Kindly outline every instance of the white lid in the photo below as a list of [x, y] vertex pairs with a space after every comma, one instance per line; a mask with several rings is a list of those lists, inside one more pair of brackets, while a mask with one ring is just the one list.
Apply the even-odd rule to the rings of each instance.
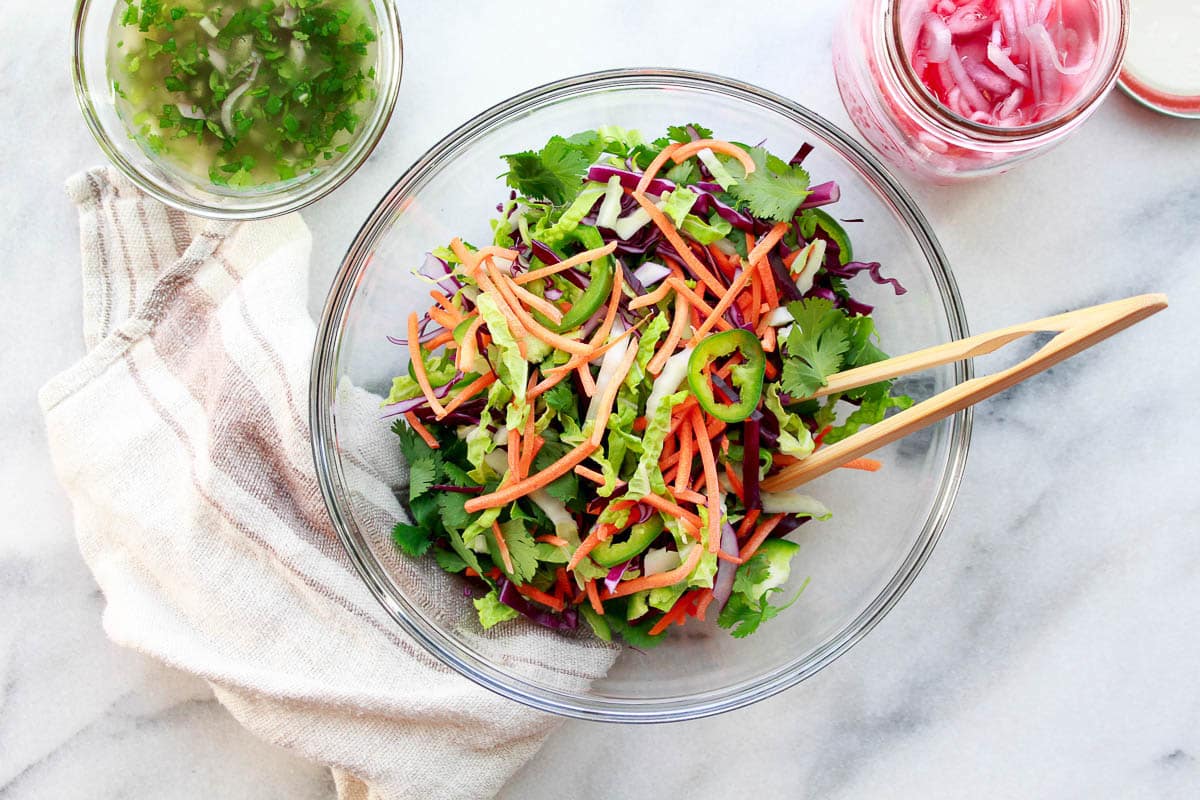
[[1128, 44], [1119, 83], [1124, 90], [1140, 102], [1156, 110], [1172, 115], [1200, 118], [1200, 0], [1131, 0]]

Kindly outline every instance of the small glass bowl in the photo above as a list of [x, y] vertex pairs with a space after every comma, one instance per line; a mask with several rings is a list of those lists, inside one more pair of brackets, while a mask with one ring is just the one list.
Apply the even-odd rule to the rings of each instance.
[[[909, 196], [863, 147], [821, 117], [777, 95], [725, 78], [685, 71], [620, 70], [586, 75], [539, 87], [485, 111], [443, 139], [409, 169], [383, 198], [353, 241], [334, 281], [318, 331], [310, 387], [310, 419], [318, 478], [336, 531], [369, 589], [401, 628], [448, 665], [491, 690], [539, 709], [582, 719], [622, 722], [666, 722], [717, 714], [766, 698], [818, 672], [866, 634], [893, 606], [926, 561], [947, 519], [962, 474], [970, 432], [969, 410], [877, 452], [886, 467], [873, 475], [844, 469], [813, 482], [808, 489], [835, 510], [833, 520], [805, 525], [789, 536], [803, 546], [792, 570], [791, 592], [807, 577], [813, 579], [797, 603], [746, 639], [735, 639], [712, 622], [692, 624], [650, 652], [626, 648], [606, 676], [583, 687], [537, 666], [537, 640], [523, 618], [483, 632], [457, 577], [399, 555], [389, 533], [395, 520], [382, 512], [378, 480], [367, 467], [378, 454], [399, 451], [378, 400], [407, 366], [407, 351], [388, 342], [387, 335], [401, 335], [408, 312], [427, 306], [430, 286], [412, 274], [426, 252], [458, 235], [475, 242], [490, 239], [489, 220], [507, 194], [500, 155], [538, 147], [551, 137], [614, 124], [655, 135], [668, 125], [697, 121], [732, 141], [764, 141], [773, 152], [790, 154], [806, 141], [815, 147], [804, 163], [816, 181], [837, 180], [843, 193], [834, 213], [850, 222], [856, 254], [878, 260], [909, 289], [903, 297], [861, 279], [851, 289], [865, 301], [874, 304], [883, 347], [898, 354], [966, 335], [966, 321], [953, 276], [935, 236]], [[962, 362], [929, 371], [904, 382], [903, 389], [920, 400], [970, 378], [971, 365]]]
[[403, 54], [400, 25], [394, 0], [367, 0], [379, 24], [376, 67], [378, 95], [346, 152], [320, 165], [314, 172], [289, 180], [241, 191], [213, 185], [206, 180], [166, 166], [145, 152], [132, 136], [116, 108], [107, 63], [107, 50], [114, 7], [122, 0], [77, 0], [74, 16], [74, 36], [72, 66], [74, 88], [84, 119], [102, 150], [115, 166], [142, 190], [170, 206], [198, 216], [226, 219], [266, 218], [298, 210], [329, 193], [352, 175], [371, 153], [386, 128], [396, 101], [401, 78]]

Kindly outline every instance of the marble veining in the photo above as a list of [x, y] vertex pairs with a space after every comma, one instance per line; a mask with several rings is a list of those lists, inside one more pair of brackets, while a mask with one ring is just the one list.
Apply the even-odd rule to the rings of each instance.
[[[1200, 294], [1200, 123], [1162, 118], [1115, 94], [1079, 133], [1048, 155], [1005, 176], [954, 189], [912, 188], [950, 256], [975, 331], [1146, 291], [1168, 291], [1172, 309], [980, 408], [962, 492], [943, 538], [911, 590], [882, 624], [835, 665], [778, 698], [719, 718], [673, 726], [615, 728], [569, 722], [506, 788], [504, 797], [577, 797], [740, 796], [819, 798], [1194, 798], [1200, 796], [1200, 638], [1200, 493], [1195, 480], [1200, 427], [1193, 422], [1200, 377], [1194, 329]], [[0, 357], [0, 650], [0, 798], [327, 798], [334, 794], [328, 773], [246, 734], [217, 704], [205, 685], [107, 643], [101, 627], [102, 599], [75, 549], [69, 508], [50, 471], [35, 388], [82, 353], [77, 228], [61, 185], [68, 174], [102, 160], [76, 112], [69, 82], [69, 3], [34, 6], [0, 26], [0, 152], [6, 153], [0, 223], [0, 312], [6, 339]], [[401, 3], [406, 49], [404, 82], [392, 125], [366, 167], [335, 195], [304, 212], [316, 235], [310, 308], [317, 309], [346, 244], [385, 188], [434, 141], [485, 106], [549, 79], [607, 67], [653, 63], [725, 73], [788, 95], [845, 125], [828, 62], [834, 4], [757, 2], [737, 24], [725, 24], [729, 5], [697, 0], [688, 8], [689, 33], [680, 29], [676, 5], [603, 2], [538, 7], [535, 48], [529, 14], [493, 3]], [[1015, 350], [979, 363], [982, 372], [1029, 352]], [[687, 33], [657, 37], [651, 52], [632, 30]]]

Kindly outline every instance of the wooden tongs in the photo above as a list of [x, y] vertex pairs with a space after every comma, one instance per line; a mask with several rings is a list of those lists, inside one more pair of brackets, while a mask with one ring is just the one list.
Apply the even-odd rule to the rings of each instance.
[[820, 397], [993, 352], [1007, 344], [1035, 333], [1057, 331], [1057, 335], [1033, 355], [1011, 367], [991, 375], [968, 380], [915, 405], [837, 443], [821, 449], [762, 482], [762, 491], [777, 492], [794, 488], [874, 450], [936, 422], [1047, 369], [1167, 307], [1165, 294], [1145, 294], [991, 331], [906, 354], [830, 376], [825, 387], [812, 396]]

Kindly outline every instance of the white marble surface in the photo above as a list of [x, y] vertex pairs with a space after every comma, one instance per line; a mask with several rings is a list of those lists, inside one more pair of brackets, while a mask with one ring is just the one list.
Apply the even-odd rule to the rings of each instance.
[[[1195, 798], [1200, 795], [1200, 500], [1195, 463], [1200, 439], [1194, 408], [1200, 385], [1195, 322], [1200, 305], [1200, 123], [1167, 120], [1114, 95], [1084, 129], [1058, 150], [1013, 174], [959, 189], [915, 188], [953, 263], [975, 331], [1142, 291], [1167, 291], [1171, 310], [980, 410], [966, 476], [952, 520], [922, 575], [884, 623], [834, 666], [780, 697], [720, 718], [669, 727], [618, 728], [570, 722], [504, 791], [510, 797], [584, 797], [718, 795], [777, 797]], [[67, 175], [101, 160], [76, 111], [68, 75], [69, 2], [49, 0], [5, 16], [0, 32], [0, 143], [4, 195], [0, 208], [0, 325], [0, 453], [0, 798], [324, 798], [334, 793], [326, 773], [244, 734], [200, 684], [110, 645], [99, 627], [103, 600], [75, 549], [69, 508], [50, 471], [35, 388], [81, 354], [77, 229], [61, 185]], [[728, 4], [604, 3], [571, 4], [423, 3], [401, 0], [408, 59], [394, 123], [367, 167], [333, 197], [304, 212], [316, 234], [313, 309], [360, 221], [399, 173], [437, 138], [487, 105], [551, 78], [612, 66], [655, 65], [700, 68], [759, 83], [846, 124], [828, 65], [834, 4], [759, 1], [731, 20]]]

